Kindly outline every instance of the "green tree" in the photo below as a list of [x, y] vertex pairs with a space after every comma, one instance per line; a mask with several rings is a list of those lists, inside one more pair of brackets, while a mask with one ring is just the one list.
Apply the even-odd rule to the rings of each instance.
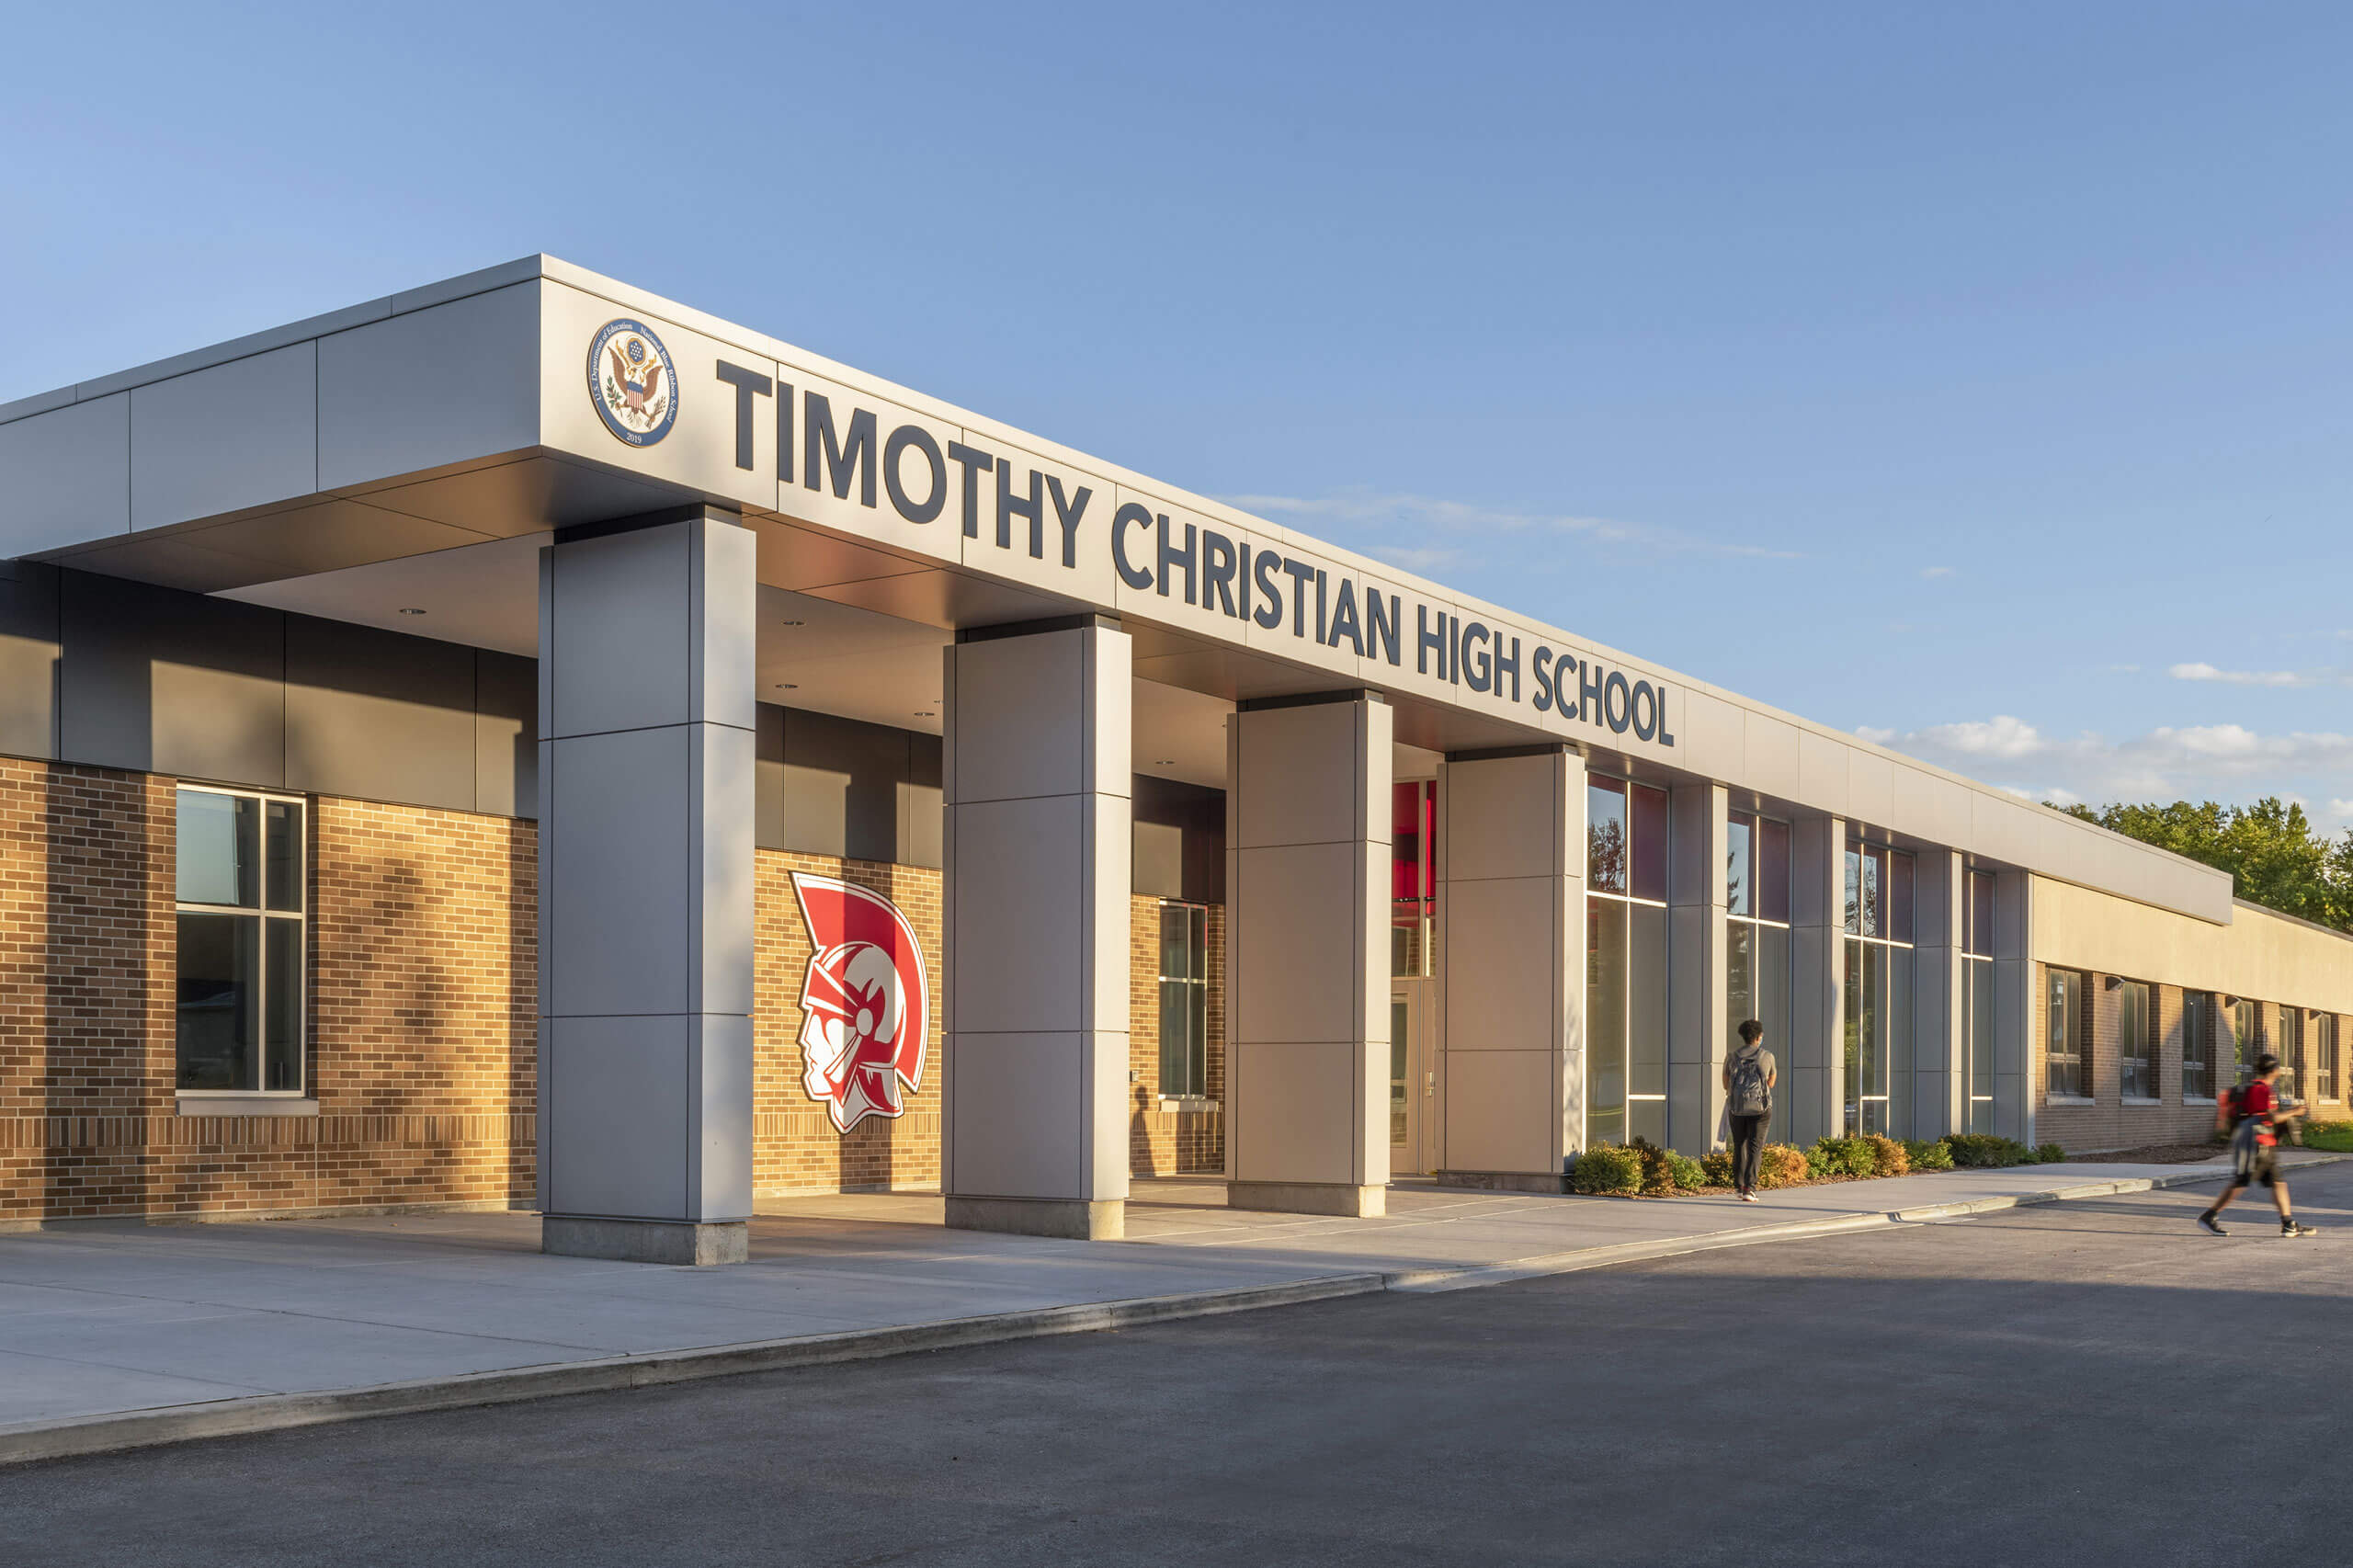
[[2083, 804], [2062, 808], [2075, 817], [2232, 873], [2235, 896], [2289, 915], [2342, 929], [2353, 930], [2353, 832], [2333, 837], [2314, 832], [2301, 805], [2268, 797], [2246, 807], [2178, 801], [2169, 804], [2111, 804], [2096, 811]]

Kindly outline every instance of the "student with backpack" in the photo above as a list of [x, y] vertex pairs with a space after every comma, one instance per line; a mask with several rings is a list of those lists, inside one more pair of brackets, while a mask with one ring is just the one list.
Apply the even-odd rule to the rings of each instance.
[[2281, 1067], [2279, 1057], [2266, 1052], [2256, 1059], [2252, 1081], [2226, 1094], [2217, 1107], [2216, 1130], [2231, 1133], [2233, 1178], [2213, 1205], [2198, 1217], [2200, 1226], [2217, 1235], [2226, 1234], [2218, 1216], [2247, 1186], [2258, 1182], [2269, 1188], [2280, 1219], [2282, 1236], [2309, 1236], [2315, 1232], [2292, 1219], [2289, 1189], [2278, 1172], [2277, 1151], [2280, 1125], [2303, 1114], [2302, 1107], [2284, 1107], [2275, 1082]]
[[1727, 1113], [1733, 1158], [1733, 1186], [1741, 1201], [1759, 1201], [1756, 1194], [1760, 1156], [1771, 1114], [1771, 1091], [1777, 1080], [1777, 1063], [1772, 1053], [1762, 1047], [1764, 1029], [1761, 1022], [1752, 1017], [1738, 1026], [1740, 1043], [1729, 1053], [1721, 1074], [1727, 1095]]

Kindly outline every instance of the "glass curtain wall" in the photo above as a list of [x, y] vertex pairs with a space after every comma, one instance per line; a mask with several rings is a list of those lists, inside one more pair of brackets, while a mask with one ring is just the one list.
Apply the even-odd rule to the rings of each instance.
[[1967, 875], [1963, 969], [1963, 1127], [1970, 1133], [1993, 1133], [1995, 1126], [1995, 1000], [1994, 950], [1995, 878], [1990, 873], [1974, 870]]
[[1734, 811], [1728, 814], [1726, 883], [1727, 907], [1727, 1049], [1737, 1040], [1738, 1025], [1753, 1017], [1765, 1026], [1767, 1045], [1781, 1060], [1788, 1060], [1790, 976], [1790, 830], [1788, 823]]
[[1846, 1011], [1844, 1048], [1846, 1132], [1910, 1137], [1912, 1131], [1914, 862], [1910, 855], [1875, 845], [1850, 843], [1845, 855]]
[[1635, 1136], [1666, 1143], [1668, 892], [1667, 887], [1668, 802], [1665, 790], [1594, 775], [1588, 787], [1587, 946], [1587, 1134], [1589, 1142], [1621, 1142]]
[[1422, 979], [1434, 973], [1433, 940], [1435, 903], [1436, 787], [1432, 780], [1413, 780], [1392, 784], [1392, 977]]

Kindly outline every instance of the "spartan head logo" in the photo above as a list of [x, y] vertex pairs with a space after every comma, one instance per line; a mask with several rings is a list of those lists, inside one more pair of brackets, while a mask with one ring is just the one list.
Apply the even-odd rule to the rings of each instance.
[[801, 998], [804, 1088], [812, 1098], [826, 1105], [836, 1130], [846, 1132], [870, 1114], [896, 1119], [905, 1111], [900, 1086], [912, 1093], [921, 1088], [928, 1028], [927, 983], [917, 937], [894, 904], [871, 891], [834, 879], [795, 872], [791, 881], [813, 949]]

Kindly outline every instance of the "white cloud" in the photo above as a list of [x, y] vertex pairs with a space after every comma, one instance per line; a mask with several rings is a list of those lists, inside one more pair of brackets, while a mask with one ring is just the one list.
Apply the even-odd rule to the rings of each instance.
[[2236, 723], [2159, 728], [2117, 741], [2091, 731], [2070, 735], [2051, 734], [2015, 716], [1998, 715], [1990, 720], [1946, 723], [1907, 732], [1864, 728], [1859, 735], [2035, 800], [2111, 801], [2196, 800], [2245, 801], [2270, 794], [2330, 799], [2330, 813], [2340, 820], [2353, 819], [2353, 734], [2327, 732], [2260, 733]]
[[1949, 565], [1936, 565], [1922, 569], [1918, 575], [1924, 579], [1934, 579], [1954, 576], [1957, 569]]
[[[1319, 498], [1249, 494], [1218, 497], [1239, 509], [1274, 517], [1313, 517], [1333, 519], [1369, 531], [1394, 530], [1424, 537], [1434, 529], [1471, 536], [1504, 536], [1539, 532], [1566, 533], [1671, 553], [1699, 553], [1754, 558], [1800, 559], [1800, 552], [1717, 540], [1663, 526], [1578, 515], [1517, 512], [1407, 493], [1387, 493], [1358, 486]], [[1370, 553], [1384, 553], [1377, 548], [1367, 546]]]
[[2315, 677], [2290, 671], [2253, 671], [2223, 670], [2207, 663], [2177, 663], [2168, 667], [2167, 674], [2177, 680], [2267, 687], [2296, 687], [2315, 684]]

